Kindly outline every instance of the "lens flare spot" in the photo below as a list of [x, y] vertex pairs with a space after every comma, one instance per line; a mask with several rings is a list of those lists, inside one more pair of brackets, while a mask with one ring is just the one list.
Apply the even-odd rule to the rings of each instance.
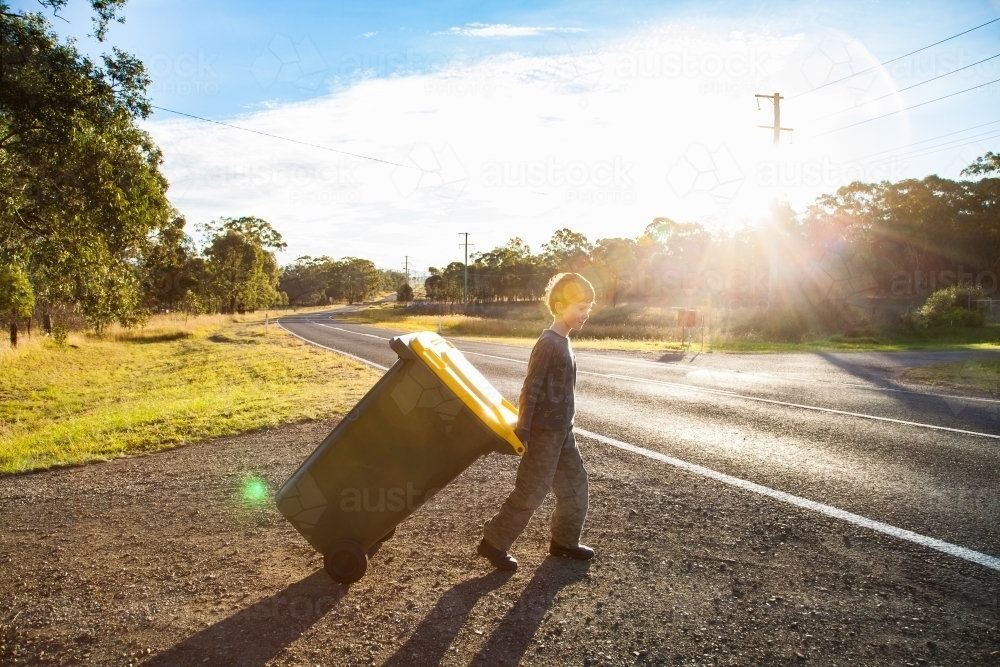
[[242, 495], [244, 501], [250, 504], [257, 504], [262, 502], [267, 499], [268, 493], [268, 488], [266, 482], [259, 478], [253, 477], [244, 481]]

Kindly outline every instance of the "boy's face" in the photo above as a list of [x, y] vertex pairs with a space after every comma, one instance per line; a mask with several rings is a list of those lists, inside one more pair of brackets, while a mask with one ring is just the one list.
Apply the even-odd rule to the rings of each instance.
[[581, 330], [588, 319], [594, 304], [589, 301], [574, 301], [567, 305], [560, 304], [556, 304], [556, 319], [562, 322], [571, 329], [576, 330]]

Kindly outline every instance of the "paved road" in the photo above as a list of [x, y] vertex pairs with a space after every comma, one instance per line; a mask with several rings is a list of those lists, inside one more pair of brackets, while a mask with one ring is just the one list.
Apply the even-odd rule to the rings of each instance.
[[[699, 355], [692, 359], [647, 360], [633, 355], [579, 351], [578, 428], [873, 520], [995, 557], [1000, 556], [1000, 412], [1000, 400], [954, 391], [935, 391], [901, 382], [894, 375], [900, 367], [951, 358], [941, 353], [818, 353], [775, 355]], [[283, 317], [281, 323], [288, 331], [307, 340], [388, 368], [396, 360], [387, 340], [397, 332], [340, 322], [325, 313]], [[455, 343], [507, 398], [517, 398], [529, 348], [456, 339]], [[663, 465], [637, 455], [635, 466]]]

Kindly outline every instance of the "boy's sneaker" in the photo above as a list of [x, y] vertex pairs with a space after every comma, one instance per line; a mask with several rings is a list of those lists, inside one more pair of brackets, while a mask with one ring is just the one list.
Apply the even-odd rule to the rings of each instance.
[[483, 538], [477, 549], [477, 554], [486, 558], [495, 567], [500, 570], [509, 571], [516, 571], [518, 564], [517, 560], [505, 551], [495, 547]]
[[567, 557], [579, 560], [589, 560], [593, 558], [595, 554], [594, 550], [584, 545], [579, 545], [574, 548], [563, 547], [554, 541], [551, 541], [549, 551], [551, 555], [556, 556]]

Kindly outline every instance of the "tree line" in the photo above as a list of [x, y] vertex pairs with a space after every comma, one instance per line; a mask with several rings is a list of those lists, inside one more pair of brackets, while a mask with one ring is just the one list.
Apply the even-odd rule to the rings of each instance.
[[[951, 285], [972, 284], [987, 295], [997, 292], [1000, 267], [1000, 154], [988, 152], [963, 170], [961, 181], [932, 176], [895, 182], [852, 183], [819, 198], [800, 215], [785, 203], [777, 202], [761, 225], [733, 230], [715, 230], [699, 222], [680, 222], [664, 217], [654, 219], [637, 238], [604, 238], [592, 243], [583, 234], [561, 228], [535, 253], [518, 237], [503, 246], [472, 255], [467, 274], [469, 302], [480, 304], [534, 300], [540, 297], [550, 276], [559, 271], [583, 272], [595, 286], [600, 297], [615, 305], [624, 297], [651, 294], [685, 296], [708, 293], [736, 305], [754, 305], [767, 296], [770, 273], [780, 272], [787, 299], [792, 284], [801, 292], [821, 292], [819, 300], [862, 294], [869, 298], [919, 298]], [[465, 298], [466, 266], [455, 261], [443, 268], [431, 267], [424, 286], [429, 300], [458, 304]]]

